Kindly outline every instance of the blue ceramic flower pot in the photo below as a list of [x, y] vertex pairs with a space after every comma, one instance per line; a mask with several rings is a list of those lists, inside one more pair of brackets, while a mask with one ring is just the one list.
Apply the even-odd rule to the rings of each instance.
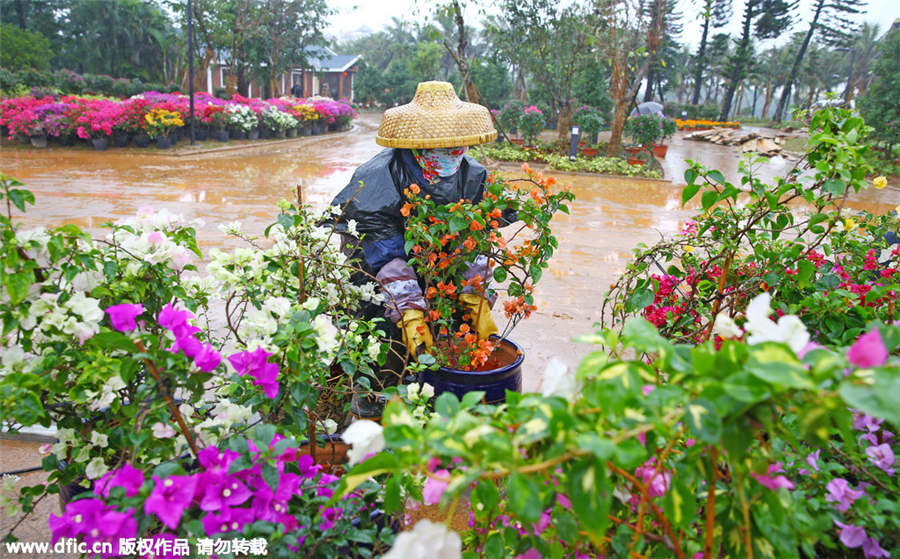
[[524, 361], [524, 355], [519, 345], [508, 339], [504, 339], [495, 353], [500, 353], [507, 358], [503, 361], [512, 361], [507, 364], [487, 371], [466, 371], [445, 367], [441, 367], [436, 370], [428, 370], [423, 372], [421, 378], [422, 382], [426, 382], [434, 387], [436, 395], [446, 392], [451, 392], [461, 399], [467, 392], [480, 391], [486, 392], [484, 398], [487, 403], [494, 404], [506, 402], [506, 391], [521, 392], [522, 382], [522, 373], [521, 368]]

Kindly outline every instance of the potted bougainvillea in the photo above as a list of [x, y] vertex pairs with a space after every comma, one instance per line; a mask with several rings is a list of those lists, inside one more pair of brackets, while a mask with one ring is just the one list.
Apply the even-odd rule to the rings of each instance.
[[534, 145], [544, 125], [544, 116], [542, 111], [536, 106], [532, 105], [524, 108], [518, 122], [524, 140], [527, 145]]
[[[438, 366], [438, 370], [424, 369], [423, 378], [439, 392], [452, 391], [461, 394], [471, 390], [487, 390], [489, 401], [503, 400], [506, 390], [519, 382], [520, 366], [524, 357], [519, 346], [507, 338], [519, 321], [530, 316], [535, 309], [533, 291], [557, 245], [550, 228], [550, 220], [558, 211], [569, 212], [566, 203], [575, 198], [569, 190], [558, 188], [554, 177], [542, 178], [525, 165], [526, 178], [507, 180], [493, 174], [488, 177], [484, 199], [476, 204], [465, 201], [442, 205], [420, 195], [419, 186], [411, 185], [405, 192], [407, 200], [400, 212], [409, 218], [405, 236], [407, 252], [412, 255], [409, 263], [424, 283], [424, 294], [429, 306], [425, 321], [435, 343], [429, 354], [419, 356], [419, 364]], [[470, 315], [462, 300], [467, 292], [491, 300], [504, 293], [503, 310], [508, 322], [497, 337], [479, 340], [474, 330], [482, 317]], [[518, 221], [506, 235], [498, 229], [516, 214]]]

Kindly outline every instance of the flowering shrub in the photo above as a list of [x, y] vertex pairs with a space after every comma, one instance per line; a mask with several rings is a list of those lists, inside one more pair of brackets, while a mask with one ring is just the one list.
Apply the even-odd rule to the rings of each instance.
[[256, 113], [247, 105], [234, 104], [227, 106], [225, 111], [227, 124], [233, 128], [247, 132], [252, 130], [258, 127], [259, 121]]
[[299, 123], [304, 123], [314, 121], [319, 119], [320, 115], [312, 105], [303, 104], [291, 106], [291, 114], [296, 118]]
[[[0, 313], [3, 322], [0, 415], [8, 426], [56, 425], [59, 441], [42, 449], [50, 484], [21, 489], [19, 502], [26, 513], [40, 499], [64, 486], [96, 479], [127, 462], [145, 472], [178, 456], [198, 457], [201, 450], [241, 434], [261, 419], [291, 436], [316, 439], [317, 427], [344, 418], [352, 391], [368, 392], [367, 376], [384, 361], [387, 350], [376, 322], [354, 318], [361, 300], [378, 300], [374, 284], [354, 285], [348, 280], [357, 267], [341, 253], [337, 237], [306, 209], [283, 202], [278, 221], [267, 229], [268, 242], [247, 237], [235, 223], [226, 228], [247, 240], [249, 248], [213, 253], [207, 275], [199, 275], [192, 261], [202, 256], [192, 227], [170, 213], [142, 207], [135, 218], [112, 224], [106, 239], [92, 239], [76, 227], [22, 230], [9, 214], [0, 217], [0, 233], [3, 237]], [[22, 212], [35, 198], [14, 179], [2, 178], [3, 196]]]
[[298, 123], [297, 119], [285, 112], [283, 112], [275, 107], [270, 107], [267, 111], [260, 113], [259, 119], [261, 123], [273, 130], [280, 131], [296, 127]]
[[581, 130], [582, 135], [588, 143], [592, 143], [596, 141], [597, 135], [606, 122], [603, 116], [596, 108], [584, 105], [575, 109], [573, 113], [573, 121]]
[[618, 157], [609, 157], [597, 156], [592, 158], [576, 157], [576, 161], [571, 161], [566, 155], [549, 152], [539, 148], [535, 149], [510, 143], [503, 144], [486, 144], [472, 148], [472, 155], [480, 160], [487, 158], [499, 161], [530, 162], [546, 163], [552, 169], [563, 171], [585, 171], [594, 173], [659, 178], [660, 174], [658, 170], [643, 166], [629, 165], [625, 159]]
[[154, 109], [145, 115], [146, 129], [150, 137], [153, 138], [160, 136], [165, 137], [177, 127], [183, 127], [184, 123], [179, 113], [164, 109]]
[[[656, 115], [640, 115], [631, 117], [626, 121], [624, 132], [633, 139], [634, 144], [642, 146], [647, 149], [654, 144], [657, 144], [663, 137], [666, 130], [666, 119], [660, 117]], [[670, 132], [674, 134], [674, 130], [670, 127]]]
[[[550, 362], [540, 395], [508, 393], [505, 407], [481, 405], [482, 393], [468, 393], [461, 401], [447, 392], [436, 399], [433, 416], [417, 419], [401, 401], [388, 402], [382, 421], [363, 442], [369, 451], [388, 449], [353, 467], [341, 481], [339, 496], [353, 490], [356, 480], [386, 473], [386, 486], [399, 486], [405, 495], [455, 508], [463, 499], [471, 506], [469, 529], [461, 533], [463, 548], [485, 557], [623, 557], [637, 553], [644, 557], [845, 556], [847, 548], [860, 550], [865, 557], [886, 557], [900, 546], [898, 517], [892, 513], [898, 482], [893, 470], [897, 443], [886, 426], [900, 421], [897, 409], [880, 406], [900, 364], [888, 351], [900, 345], [900, 328], [876, 323], [848, 349], [821, 347], [798, 354], [785, 344], [777, 323], [769, 319], [760, 338], [691, 345], [668, 342], [646, 319], [631, 318], [620, 333], [608, 328], [584, 339], [601, 345], [572, 372], [558, 362]], [[870, 435], [858, 446], [853, 426]], [[823, 458], [834, 447], [847, 449], [844, 455]], [[752, 303], [765, 314], [766, 299]], [[460, 557], [459, 546], [446, 557]]]
[[61, 515], [49, 515], [54, 544], [61, 537], [74, 537], [86, 543], [111, 542], [111, 557], [136, 554], [137, 549], [125, 547], [137, 537], [150, 539], [158, 557], [173, 553], [174, 540], [182, 538], [196, 542], [198, 552], [223, 553], [222, 546], [239, 539], [256, 548], [255, 556], [294, 557], [300, 552], [305, 557], [333, 557], [346, 554], [377, 553], [391, 544], [393, 534], [382, 516], [375, 515], [378, 487], [369, 482], [332, 506], [328, 505], [338, 478], [322, 471], [309, 455], [299, 453], [297, 441], [277, 435], [273, 426], [257, 426], [247, 438], [236, 436], [220, 447], [210, 446], [200, 451], [196, 463], [185, 466], [176, 462], [162, 463], [148, 475], [128, 464], [109, 472], [93, 483], [92, 492], [68, 504]]
[[[557, 182], [554, 177], [544, 178], [535, 174], [525, 165], [526, 178], [507, 181], [493, 174], [488, 177], [482, 201], [476, 204], [465, 201], [440, 206], [429, 198], [421, 196], [418, 185], [411, 185], [405, 192], [407, 200], [400, 212], [407, 218], [406, 249], [412, 255], [409, 262], [424, 283], [424, 293], [430, 309], [426, 314], [426, 322], [437, 344], [433, 352], [439, 363], [469, 370], [476, 369], [485, 363], [499, 342], [478, 339], [468, 322], [478, 323], [478, 317], [468, 317], [460, 323], [461, 312], [458, 300], [461, 293], [474, 293], [489, 299], [496, 298], [498, 288], [491, 287], [491, 280], [504, 285], [508, 297], [502, 305], [509, 322], [500, 335], [504, 338], [522, 318], [527, 318], [535, 308], [532, 292], [557, 244], [548, 224], [557, 211], [569, 212], [565, 203], [575, 198], [568, 189], [552, 191]], [[506, 223], [514, 211], [522, 225], [506, 237], [498, 228]], [[482, 271], [466, 274], [470, 268]]]
[[524, 103], [514, 100], [506, 103], [502, 109], [497, 114], [497, 120], [501, 127], [507, 132], [509, 132], [517, 128], [524, 109]]
[[519, 129], [526, 142], [530, 144], [534, 144], [540, 132], [543, 128], [544, 122], [544, 117], [542, 111], [537, 107], [533, 105], [524, 108], [518, 122]]

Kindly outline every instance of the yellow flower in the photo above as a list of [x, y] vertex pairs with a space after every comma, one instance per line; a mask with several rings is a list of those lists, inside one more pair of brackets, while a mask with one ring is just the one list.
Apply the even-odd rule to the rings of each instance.
[[844, 221], [844, 230], [849, 232], [856, 228], [857, 226], [856, 222], [851, 218], [846, 218]]
[[882, 189], [886, 187], [887, 185], [887, 181], [886, 177], [882, 176], [879, 176], [874, 179], [873, 183], [876, 189]]
[[685, 245], [683, 248], [684, 252], [689, 253], [691, 253], [694, 249], [694, 247], [690, 245]]

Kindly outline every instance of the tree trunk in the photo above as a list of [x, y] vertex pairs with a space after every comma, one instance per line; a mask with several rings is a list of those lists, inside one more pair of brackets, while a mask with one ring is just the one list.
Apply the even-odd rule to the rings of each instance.
[[652, 101], [655, 75], [652, 68], [648, 71], [647, 78], [647, 82], [644, 94], [643, 102], [647, 102]]
[[756, 108], [759, 90], [759, 84], [754, 85], [751, 112], [751, 118], [756, 118]]
[[571, 104], [567, 104], [560, 109], [557, 125], [557, 138], [564, 141], [569, 138], [572, 120], [572, 109]]
[[720, 113], [719, 120], [726, 120], [727, 116], [730, 112], [733, 99], [739, 83], [742, 79], [742, 75], [749, 56], [751, 25], [754, 18], [754, 13], [752, 4], [748, 1], [745, 6], [743, 21], [743, 27], [740, 42], [734, 56], [730, 75], [728, 78], [728, 84]]
[[774, 89], [772, 79], [768, 77], [766, 85], [763, 105], [761, 113], [761, 118], [766, 118]]
[[691, 102], [692, 105], [697, 105], [699, 102], [702, 83], [702, 76], [704, 68], [706, 44], [707, 42], [711, 14], [709, 12], [709, 5], [705, 14], [702, 35], [696, 61], [697, 66], [694, 77], [695, 81], [695, 85]]
[[745, 87], [745, 83], [746, 82], [742, 81], [740, 87], [735, 108], [734, 113], [734, 117], [735, 119], [739, 118], [742, 104]]
[[811, 39], [815, 31], [818, 18], [823, 8], [825, 0], [818, 0], [814, 15], [797, 56], [794, 61], [790, 74], [785, 84], [775, 115], [775, 121], [780, 123], [782, 114], [786, 108], [786, 104], [804, 56]]
[[615, 109], [613, 121], [611, 124], [611, 133], [606, 155], [609, 157], [618, 157], [622, 139], [622, 135], [628, 106], [624, 103], [617, 103]]
[[660, 103], [665, 104], [664, 93], [661, 79], [660, 77], [657, 81], [657, 90], [659, 95], [659, 99]]

